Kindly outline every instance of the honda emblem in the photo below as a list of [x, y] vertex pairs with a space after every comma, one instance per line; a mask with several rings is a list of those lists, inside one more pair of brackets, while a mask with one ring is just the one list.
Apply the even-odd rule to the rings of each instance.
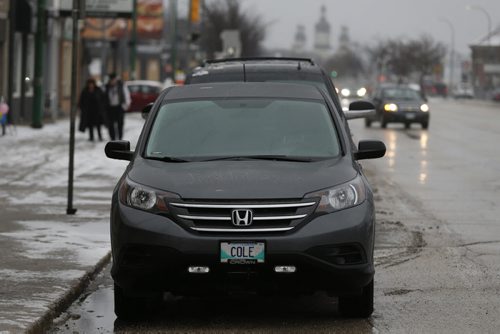
[[238, 226], [249, 226], [252, 224], [253, 220], [253, 212], [252, 210], [244, 209], [237, 209], [232, 211], [232, 215], [231, 216], [233, 225]]

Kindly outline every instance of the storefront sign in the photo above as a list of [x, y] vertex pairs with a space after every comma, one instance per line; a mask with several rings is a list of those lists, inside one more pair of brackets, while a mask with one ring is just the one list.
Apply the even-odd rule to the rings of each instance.
[[[86, 0], [86, 11], [85, 15], [88, 17], [110, 17], [114, 18], [118, 17], [129, 18], [132, 16], [133, 6], [133, 0]], [[71, 11], [73, 6], [73, 0], [61, 0], [60, 10], [62, 15], [71, 15]]]

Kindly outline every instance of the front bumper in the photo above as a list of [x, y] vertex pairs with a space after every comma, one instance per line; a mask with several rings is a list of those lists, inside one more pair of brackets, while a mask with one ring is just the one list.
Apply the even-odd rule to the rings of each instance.
[[383, 115], [384, 121], [388, 123], [424, 123], [428, 122], [430, 117], [429, 112], [423, 112], [418, 111], [414, 112], [384, 112]]
[[[336, 295], [357, 293], [373, 279], [374, 211], [372, 202], [368, 200], [353, 208], [317, 217], [303, 226], [286, 233], [254, 233], [247, 235], [224, 233], [200, 233], [187, 230], [169, 218], [152, 214], [131, 208], [114, 201], [111, 218], [111, 232], [113, 259], [112, 275], [115, 283], [127, 290], [140, 291], [157, 290], [186, 295], [193, 294], [217, 293], [235, 290], [272, 292], [280, 290], [289, 293], [306, 293], [322, 290]], [[265, 264], [244, 265], [220, 264], [220, 245], [221, 241], [249, 241], [266, 242]], [[280, 265], [294, 265], [297, 269], [296, 273], [280, 274], [274, 272], [274, 267]], [[188, 266], [208, 266], [210, 270], [209, 274], [191, 274], [187, 271]]]

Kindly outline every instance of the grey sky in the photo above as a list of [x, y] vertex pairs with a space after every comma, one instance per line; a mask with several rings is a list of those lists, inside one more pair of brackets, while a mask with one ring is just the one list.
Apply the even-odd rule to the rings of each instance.
[[478, 10], [466, 10], [466, 5], [478, 5], [485, 9], [491, 16], [493, 30], [500, 24], [500, 0], [341, 0], [337, 1], [327, 0], [241, 0], [246, 9], [258, 12], [266, 22], [271, 23], [265, 45], [287, 48], [291, 46], [296, 29], [297, 24], [305, 24], [307, 33], [308, 43], [312, 45], [314, 24], [319, 18], [321, 5], [326, 5], [328, 18], [332, 28], [332, 46], [336, 47], [341, 25], [349, 26], [351, 40], [369, 44], [373, 40], [391, 37], [415, 37], [425, 33], [431, 34], [435, 39], [449, 45], [451, 38], [450, 28], [438, 19], [442, 17], [451, 21], [455, 28], [456, 42], [456, 50], [467, 55], [469, 51], [468, 45], [477, 41], [486, 35], [488, 26], [486, 15]]

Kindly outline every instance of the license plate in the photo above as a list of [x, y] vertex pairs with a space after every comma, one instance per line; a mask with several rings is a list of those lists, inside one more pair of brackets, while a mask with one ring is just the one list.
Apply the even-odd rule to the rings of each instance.
[[220, 259], [221, 263], [238, 264], [249, 264], [264, 263], [265, 255], [265, 244], [262, 242], [221, 242], [220, 247]]
[[406, 118], [409, 119], [415, 119], [416, 115], [411, 113], [407, 114], [406, 113]]

